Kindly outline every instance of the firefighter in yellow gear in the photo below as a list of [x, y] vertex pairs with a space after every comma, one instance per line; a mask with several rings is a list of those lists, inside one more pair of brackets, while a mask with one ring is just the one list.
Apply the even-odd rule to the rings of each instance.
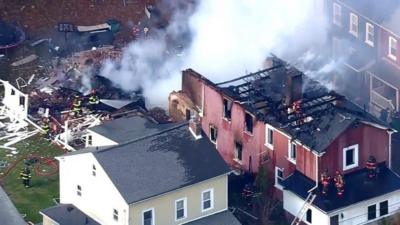
[[49, 119], [48, 118], [44, 118], [41, 127], [43, 131], [44, 136], [47, 138], [49, 137], [50, 131]]
[[75, 95], [75, 97], [73, 101], [72, 108], [72, 112], [73, 112], [75, 116], [79, 116], [81, 113], [81, 100], [79, 96], [80, 95]]
[[89, 107], [91, 111], [96, 110], [97, 107], [96, 107], [99, 103], [99, 97], [96, 95], [96, 91], [94, 90], [92, 90], [89, 98]]
[[31, 172], [29, 168], [27, 167], [29, 166], [25, 166], [23, 170], [22, 170], [20, 174], [20, 178], [22, 179], [22, 184], [27, 188], [31, 187], [30, 182], [31, 176]]

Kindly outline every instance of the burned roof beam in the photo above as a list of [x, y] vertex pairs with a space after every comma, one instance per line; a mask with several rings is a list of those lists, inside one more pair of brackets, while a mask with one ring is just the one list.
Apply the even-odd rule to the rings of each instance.
[[283, 67], [283, 66], [281, 63], [280, 65], [274, 66], [257, 72], [248, 74], [249, 75], [242, 76], [234, 79], [219, 83], [215, 84], [218, 86], [231, 83], [237, 81], [242, 80], [246, 78], [250, 77], [263, 73], [270, 71], [271, 71], [278, 68]]
[[[313, 105], [309, 106], [300, 107], [300, 109], [302, 112], [306, 110], [316, 108], [323, 105], [327, 104], [336, 100], [339, 100], [339, 98], [335, 96], [328, 100], [323, 101]], [[294, 110], [293, 112], [289, 113], [288, 114], [288, 115], [292, 115], [296, 113]]]

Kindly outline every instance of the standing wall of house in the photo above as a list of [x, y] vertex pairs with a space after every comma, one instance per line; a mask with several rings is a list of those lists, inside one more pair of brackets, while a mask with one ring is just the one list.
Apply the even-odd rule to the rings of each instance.
[[[380, 56], [385, 58], [390, 62], [398, 66], [400, 66], [400, 38], [387, 30], [383, 29], [380, 29], [379, 32], [380, 45], [381, 47], [379, 53], [380, 51]], [[395, 45], [397, 48], [397, 54], [394, 55], [395, 57], [396, 58], [389, 56], [389, 39], [390, 37], [397, 41], [397, 44]]]
[[[60, 167], [59, 171], [60, 179], [60, 202], [64, 204], [73, 204], [83, 212], [102, 224], [116, 225], [119, 224], [126, 224], [128, 219], [128, 206], [105, 172], [95, 158], [91, 153], [67, 156], [59, 157]], [[118, 221], [113, 219], [114, 209], [118, 210]], [[81, 187], [79, 191], [78, 185]], [[95, 176], [93, 173], [95, 169]]]
[[[227, 175], [223, 175], [218, 177], [177, 190], [160, 195], [153, 198], [136, 203], [131, 205], [129, 210], [130, 216], [129, 225], [142, 225], [143, 217], [143, 212], [153, 208], [155, 220], [153, 224], [160, 225], [176, 225], [189, 222], [219, 212], [227, 210], [227, 204], [228, 202], [227, 193], [228, 188]], [[184, 198], [186, 199], [186, 218], [176, 221], [175, 218], [176, 213], [175, 208], [175, 201]], [[202, 212], [202, 192], [211, 189], [213, 190], [213, 208]]]
[[[337, 138], [327, 149], [321, 158], [320, 163], [320, 168], [319, 173], [320, 173], [326, 170], [332, 175], [337, 169], [342, 173], [348, 173], [365, 167], [367, 161], [369, 156], [374, 156], [378, 162], [386, 162], [388, 165], [389, 155], [389, 135], [386, 130], [385, 130], [361, 123], [356, 127], [350, 127]], [[343, 148], [355, 145], [358, 144], [358, 166], [354, 167], [354, 168], [343, 171]]]
[[[218, 135], [216, 145], [219, 152], [227, 163], [232, 166], [239, 167], [247, 171], [257, 172], [260, 164], [260, 157], [261, 153], [266, 151], [265, 142], [265, 124], [260, 121], [257, 121], [253, 115], [253, 129], [252, 133], [245, 131], [245, 114], [246, 112], [242, 106], [234, 101], [231, 111], [231, 119], [224, 118], [224, 114], [223, 95], [212, 87], [206, 84], [204, 88], [205, 94], [204, 111], [202, 121], [202, 128], [209, 138], [210, 136], [210, 126], [215, 126], [218, 130]], [[235, 146], [235, 142], [242, 144], [242, 159], [240, 162], [234, 159]]]

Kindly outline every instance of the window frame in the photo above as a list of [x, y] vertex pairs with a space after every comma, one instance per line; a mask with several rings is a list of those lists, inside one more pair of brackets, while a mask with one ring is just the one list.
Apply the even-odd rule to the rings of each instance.
[[[389, 36], [388, 46], [389, 44], [388, 53], [388, 57], [395, 61], [397, 60], [397, 54], [398, 48], [397, 43], [397, 39], [391, 36]], [[392, 40], [394, 44], [394, 48], [396, 52], [394, 53], [396, 54], [392, 54]]]
[[93, 137], [90, 133], [87, 137], [87, 146], [93, 146]]
[[[210, 124], [209, 126], [209, 130], [210, 136], [209, 138], [212, 143], [217, 144], [218, 134], [218, 128], [213, 125]], [[214, 137], [215, 135], [215, 140], [212, 139], [213, 134], [212, 129], [215, 130], [215, 134]]]
[[[284, 178], [284, 170], [283, 168], [275, 167], [275, 182], [274, 187], [279, 188], [277, 189], [283, 190], [283, 186], [278, 182], [278, 177], [280, 180], [281, 178], [283, 182]], [[282, 174], [282, 177], [278, 176], [279, 172], [283, 173]]]
[[[274, 137], [273, 139], [274, 131], [275, 129], [270, 125], [269, 124], [265, 124], [266, 127], [265, 132], [266, 132], [265, 139], [265, 146], [269, 148], [270, 150], [274, 150]], [[271, 138], [270, 135], [270, 131], [271, 133]]]
[[92, 164], [92, 176], [96, 176], [97, 174], [97, 169], [95, 165], [96, 164]]
[[[381, 217], [389, 215], [389, 201], [387, 200], [383, 201], [382, 200], [379, 204], [379, 217]], [[383, 214], [382, 211], [382, 203], [386, 203], [386, 213]]]
[[[241, 142], [235, 141], [234, 144], [234, 160], [240, 163], [242, 162], [243, 158], [243, 146]], [[240, 151], [240, 160], [239, 157], [238, 158], [239, 155], [237, 146], [239, 145], [241, 146]]]
[[342, 25], [342, 9], [341, 5], [337, 4], [339, 3], [334, 2], [333, 5], [333, 23], [336, 24], [336, 25], [341, 27]]
[[[294, 164], [296, 164], [297, 154], [297, 144], [293, 141], [289, 140], [288, 143], [288, 160]], [[292, 156], [292, 152], [294, 152], [294, 156], [293, 158]], [[294, 151], [293, 150], [294, 148]]]
[[142, 211], [142, 225], [144, 225], [144, 213], [150, 211], [152, 212], [151, 216], [152, 215], [151, 225], [155, 225], [155, 209], [153, 208], [148, 208], [150, 209], [146, 209]]
[[[205, 212], [213, 209], [214, 207], [214, 188], [209, 188], [211, 189], [207, 189], [201, 192], [201, 212]], [[206, 192], [210, 192], [210, 207], [205, 209], [204, 206], [204, 193], [208, 193]]]
[[[254, 131], [254, 117], [251, 113], [247, 112], [245, 112], [244, 119], [245, 126], [243, 127], [245, 128], [244, 131], [246, 133], [252, 135]], [[248, 123], [247, 124], [248, 118], [250, 123]]]
[[[350, 13], [350, 21], [349, 32], [356, 37], [358, 37], [359, 27], [359, 23], [358, 16], [355, 14], [351, 12]], [[353, 25], [355, 25], [355, 29], [357, 30], [353, 30]]]
[[[373, 25], [370, 23], [366, 22], [365, 37], [365, 43], [366, 43], [372, 47], [374, 47], [375, 37], [375, 29], [374, 25]], [[368, 35], [371, 34], [372, 34], [372, 38], [374, 39], [370, 40]], [[372, 33], [371, 31], [372, 28]]]
[[[305, 220], [307, 222], [305, 223], [312, 224], [312, 210], [310, 207], [306, 212], [305, 218], [306, 216]], [[309, 219], [309, 214], [308, 214], [310, 211], [310, 217]]]
[[[175, 221], [179, 221], [187, 218], [187, 198], [185, 197], [183, 198], [182, 198], [175, 200]], [[178, 213], [177, 203], [181, 201], [183, 201], [183, 212], [184, 210], [183, 217], [181, 218], [177, 218], [178, 214], [177, 211]]]
[[113, 219], [116, 221], [120, 220], [119, 219], [119, 214], [118, 209], [117, 211], [114, 207], [113, 212]]
[[[375, 204], [371, 204], [373, 205], [368, 205], [367, 208], [367, 221], [369, 221], [374, 220], [378, 218], [377, 215], [377, 205]], [[370, 218], [370, 215], [373, 215], [369, 213], [371, 212], [369, 211], [370, 207], [374, 207], [376, 209], [372, 212], [374, 212], [373, 217], [374, 218]]]
[[78, 196], [82, 196], [82, 186], [78, 184], [77, 184], [76, 188], [76, 192]]
[[[343, 166], [343, 171], [349, 170], [354, 168], [358, 167], [359, 163], [359, 145], [357, 144], [356, 144], [343, 148], [342, 163], [343, 163], [342, 168]], [[354, 159], [354, 163], [350, 165], [346, 165], [347, 157], [347, 151], [352, 150], [350, 149], [354, 149], [354, 153], [353, 157]]]
[[[223, 97], [223, 118], [228, 121], [231, 121], [232, 117], [232, 111], [233, 105], [233, 101], [227, 98]], [[229, 102], [230, 104], [230, 109], [229, 106]]]

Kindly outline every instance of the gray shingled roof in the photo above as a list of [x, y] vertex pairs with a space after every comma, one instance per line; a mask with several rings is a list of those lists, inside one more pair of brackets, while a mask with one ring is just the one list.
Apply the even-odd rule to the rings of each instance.
[[92, 153], [101, 165], [125, 200], [129, 204], [155, 196], [228, 173], [230, 170], [211, 142], [206, 138], [195, 140], [188, 129], [187, 124], [180, 124], [168, 130], [163, 131], [135, 141], [103, 150], [94, 151]]
[[110, 121], [100, 125], [89, 128], [89, 130], [93, 131], [114, 141], [120, 144], [130, 141], [162, 131], [162, 130], [170, 128], [175, 125], [171, 123], [165, 124], [157, 124], [150, 121], [146, 118], [139, 116], [134, 116], [132, 117], [124, 117]]
[[225, 211], [220, 213], [219, 213], [208, 216], [199, 220], [187, 223], [186, 225], [241, 225], [241, 223], [233, 216], [231, 212], [227, 211]]
[[55, 221], [60, 225], [100, 225], [99, 223], [85, 214], [73, 205], [71, 204], [63, 204], [56, 206], [42, 210], [41, 211], [43, 214]]

